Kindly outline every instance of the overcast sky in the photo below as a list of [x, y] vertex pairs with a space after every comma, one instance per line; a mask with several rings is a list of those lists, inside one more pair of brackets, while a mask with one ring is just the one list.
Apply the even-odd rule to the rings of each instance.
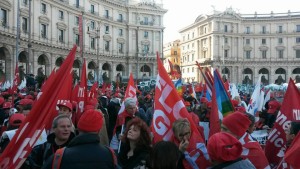
[[224, 11], [226, 8], [231, 7], [237, 11], [242, 14], [254, 14], [255, 11], [259, 14], [271, 13], [272, 10], [275, 13], [283, 13], [289, 10], [292, 12], [300, 12], [300, 0], [157, 0], [156, 3], [163, 3], [163, 7], [169, 11], [164, 15], [164, 25], [166, 28], [164, 31], [164, 43], [166, 43], [180, 38], [179, 30], [193, 23], [197, 17], [202, 14], [207, 14], [212, 13], [214, 7], [218, 11]]

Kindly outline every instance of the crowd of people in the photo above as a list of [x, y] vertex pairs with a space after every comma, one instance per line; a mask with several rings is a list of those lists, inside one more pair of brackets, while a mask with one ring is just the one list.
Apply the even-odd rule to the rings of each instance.
[[[211, 136], [205, 143], [205, 148], [197, 155], [203, 157], [200, 162], [193, 165], [184, 153], [191, 148], [189, 143], [193, 132], [192, 123], [196, 125], [201, 137], [205, 138], [204, 133], [205, 128], [201, 127], [200, 122], [209, 122], [212, 106], [212, 102], [205, 98], [203, 93], [197, 93], [196, 98], [187, 91], [183, 96], [183, 102], [193, 121], [182, 118], [177, 119], [172, 125], [173, 138], [168, 141], [161, 141], [153, 143], [150, 129], [154, 112], [154, 99], [155, 91], [153, 90], [137, 92], [138, 106], [133, 98], [124, 98], [124, 92], [107, 94], [100, 93], [98, 98], [88, 99], [84, 112], [78, 121], [76, 117], [76, 111], [78, 107], [76, 102], [65, 101], [57, 104], [58, 110], [57, 115], [53, 120], [51, 128], [44, 143], [35, 146], [21, 167], [25, 169], [43, 169], [58, 168], [65, 169], [114, 168], [130, 169], [141, 168], [164, 169], [197, 168], [211, 168], [216, 169], [220, 168], [233, 169], [241, 168], [246, 169], [263, 169], [277, 167], [271, 165], [266, 158], [263, 145], [259, 144], [250, 134], [255, 130], [261, 130], [265, 129], [269, 131], [273, 127], [277, 114], [280, 109], [281, 103], [274, 98], [267, 102], [262, 112], [256, 112], [260, 116], [256, 117], [246, 112], [246, 107], [248, 102], [247, 97], [236, 97], [231, 101], [235, 111], [223, 119], [221, 125], [221, 131]], [[22, 92], [11, 95], [7, 92], [1, 92], [0, 101], [0, 119], [1, 129], [0, 152], [4, 151], [11, 139], [13, 131], [17, 130], [30, 111], [36, 100], [38, 93], [33, 91]], [[286, 130], [287, 148], [300, 130], [300, 122], [293, 121]], [[123, 112], [118, 114], [123, 101], [125, 108]], [[113, 147], [111, 143], [117, 143], [117, 147]]]

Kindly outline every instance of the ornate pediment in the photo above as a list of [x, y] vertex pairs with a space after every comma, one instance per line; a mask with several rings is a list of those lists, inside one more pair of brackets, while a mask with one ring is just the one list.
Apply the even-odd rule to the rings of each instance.
[[48, 25], [50, 23], [50, 19], [48, 17], [44, 16], [39, 16], [39, 19], [40, 23], [43, 23]]
[[21, 8], [20, 11], [20, 15], [23, 16], [29, 16], [29, 10], [26, 8]]
[[250, 46], [246, 46], [242, 49], [244, 49], [244, 51], [251, 51], [252, 49], [252, 47]]
[[6, 0], [1, 0], [0, 7], [6, 9], [7, 10], [11, 10], [12, 6], [10, 2]]
[[111, 41], [111, 39], [112, 39], [110, 35], [105, 34], [104, 36], [103, 34], [103, 39], [106, 41]]
[[125, 39], [123, 38], [119, 38], [121, 37], [117, 38], [117, 42], [120, 43], [125, 43]]
[[61, 22], [57, 22], [56, 24], [58, 29], [66, 29], [67, 27], [67, 25], [65, 23]]
[[285, 50], [285, 46], [276, 46], [276, 50]]
[[259, 49], [261, 51], [266, 51], [270, 48], [267, 46], [260, 46]]
[[148, 40], [145, 40], [141, 41], [141, 44], [144, 45], [149, 45], [150, 43], [150, 41]]

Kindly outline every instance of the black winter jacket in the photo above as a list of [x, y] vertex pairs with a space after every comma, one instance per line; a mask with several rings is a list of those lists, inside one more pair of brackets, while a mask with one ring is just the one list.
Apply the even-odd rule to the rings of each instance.
[[[60, 167], [60, 169], [93, 169], [97, 168], [106, 169], [112, 169], [116, 167], [114, 163], [113, 156], [112, 152], [106, 147], [99, 144], [100, 143], [100, 139], [98, 135], [97, 134], [87, 133], [82, 133], [75, 137], [69, 144], [66, 148], [65, 148]], [[53, 154], [47, 161], [45, 165], [44, 164], [43, 169], [52, 169], [53, 156], [54, 158]]]

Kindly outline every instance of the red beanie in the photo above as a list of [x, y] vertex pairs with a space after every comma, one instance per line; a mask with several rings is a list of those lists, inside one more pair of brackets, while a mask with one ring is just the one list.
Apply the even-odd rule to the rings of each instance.
[[78, 128], [80, 131], [89, 132], [99, 132], [102, 126], [103, 122], [103, 116], [100, 111], [94, 110], [89, 110], [85, 112], [84, 112], [82, 116], [80, 118], [78, 124]]
[[233, 112], [235, 113], [230, 114], [224, 118], [222, 122], [231, 132], [239, 137], [243, 136], [244, 134], [247, 130], [248, 129], [251, 122], [248, 117], [245, 113], [237, 112]]
[[229, 134], [224, 132], [220, 132], [213, 135], [209, 138], [207, 147], [208, 153], [210, 157], [213, 161], [222, 162], [230, 161], [235, 160], [241, 156], [242, 150], [242, 146], [241, 144], [236, 138]]

